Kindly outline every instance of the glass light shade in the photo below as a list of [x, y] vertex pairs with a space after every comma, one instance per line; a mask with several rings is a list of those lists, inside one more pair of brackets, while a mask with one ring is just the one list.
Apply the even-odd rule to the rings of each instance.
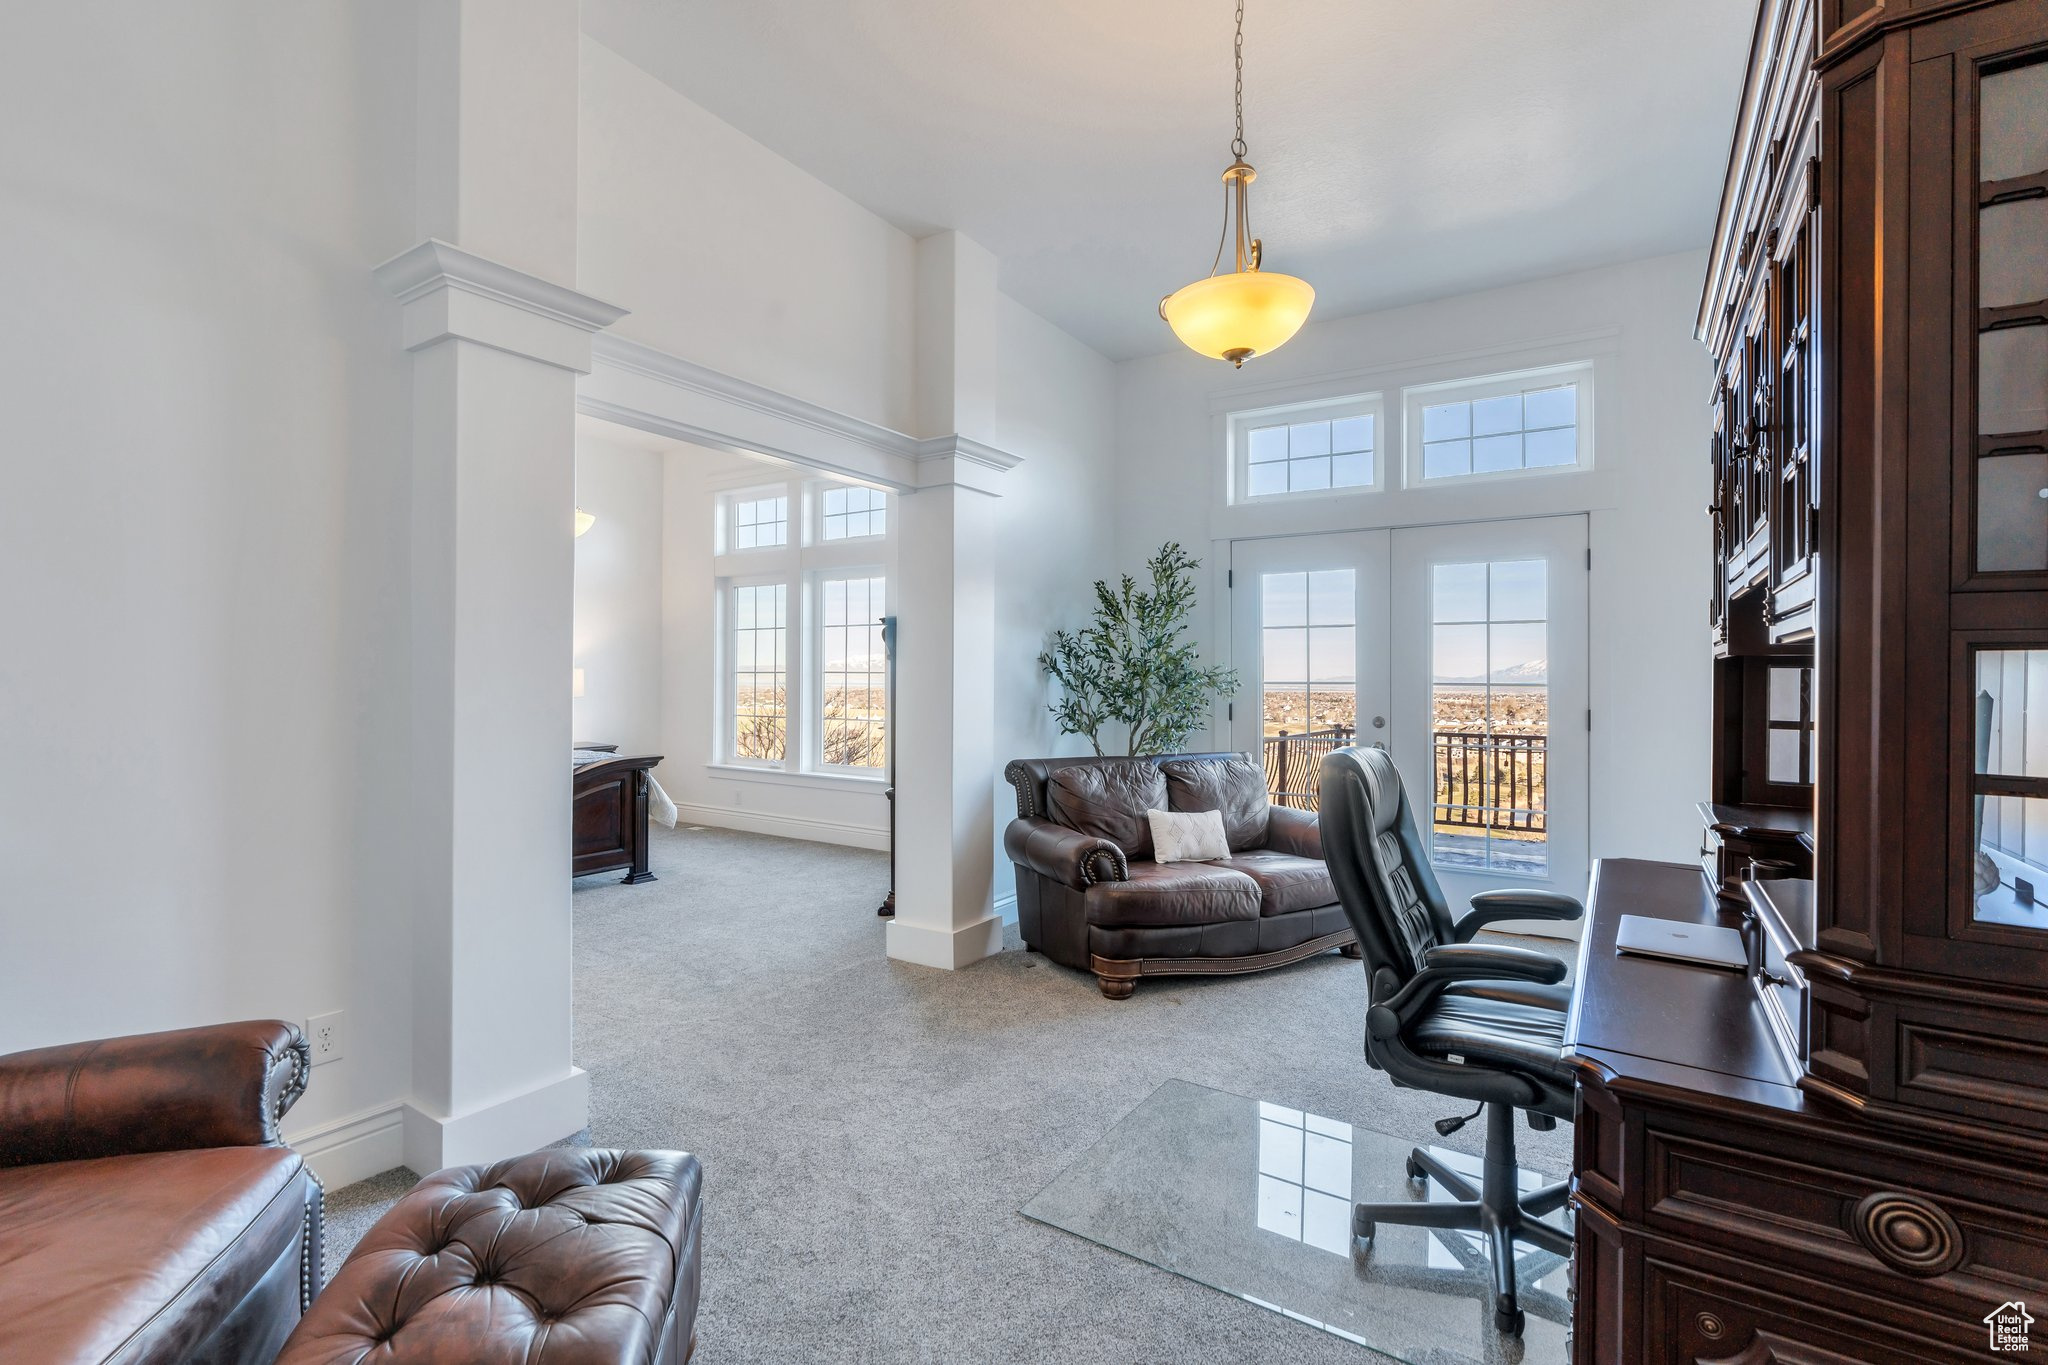
[[1314, 300], [1314, 288], [1299, 278], [1265, 271], [1247, 270], [1211, 276], [1183, 287], [1163, 301], [1159, 310], [1178, 338], [1191, 349], [1203, 355], [1241, 364], [1244, 359], [1269, 352], [1291, 339], [1307, 319]]
[[593, 527], [597, 519], [594, 514], [588, 513], [577, 507], [574, 513], [574, 537], [580, 537]]

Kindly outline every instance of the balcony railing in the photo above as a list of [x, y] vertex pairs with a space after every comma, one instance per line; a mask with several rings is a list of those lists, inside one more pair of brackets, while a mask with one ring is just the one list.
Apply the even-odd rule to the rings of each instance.
[[1484, 732], [1437, 731], [1434, 736], [1434, 822], [1439, 826], [1466, 826], [1500, 831], [1545, 832], [1547, 738], [1543, 735], [1491, 735]]
[[1346, 725], [1294, 734], [1284, 731], [1264, 738], [1264, 756], [1270, 800], [1275, 804], [1313, 811], [1318, 809], [1320, 769], [1324, 756], [1353, 742], [1354, 730]]
[[[1436, 825], [1534, 833], [1545, 832], [1547, 739], [1542, 735], [1490, 735], [1484, 732], [1439, 731], [1434, 734], [1433, 818]], [[1264, 738], [1264, 758], [1270, 799], [1276, 804], [1307, 810], [1318, 810], [1320, 766], [1327, 753], [1355, 742], [1355, 731], [1349, 726], [1291, 734], [1285, 731]]]

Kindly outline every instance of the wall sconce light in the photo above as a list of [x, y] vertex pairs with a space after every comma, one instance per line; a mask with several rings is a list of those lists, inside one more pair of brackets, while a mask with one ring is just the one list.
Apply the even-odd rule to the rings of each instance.
[[585, 694], [585, 670], [581, 668], [572, 668], [572, 698], [582, 698]]
[[574, 511], [574, 536], [580, 538], [591, 529], [597, 519], [594, 514], [589, 513], [577, 507]]

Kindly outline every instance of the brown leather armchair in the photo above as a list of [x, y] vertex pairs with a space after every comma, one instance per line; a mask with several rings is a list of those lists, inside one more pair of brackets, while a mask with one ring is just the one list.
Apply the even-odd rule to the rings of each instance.
[[0, 1360], [22, 1363], [252, 1365], [270, 1362], [320, 1286], [321, 1192], [315, 1176], [280, 1139], [277, 1123], [306, 1087], [311, 1054], [299, 1028], [279, 1021], [251, 1021], [53, 1047], [0, 1057]]
[[[1025, 945], [1062, 964], [1093, 972], [1105, 997], [1127, 999], [1142, 975], [1235, 973], [1264, 970], [1335, 949], [1356, 957], [1357, 944], [1324, 864], [1316, 814], [1269, 804], [1263, 768], [1247, 753], [1120, 758], [1025, 759], [1011, 762], [1004, 773], [1016, 791], [1019, 815], [1006, 830], [1005, 849], [1015, 865], [1020, 929]], [[1211, 862], [1155, 863], [1147, 812], [1218, 810], [1222, 815], [1231, 858]]]

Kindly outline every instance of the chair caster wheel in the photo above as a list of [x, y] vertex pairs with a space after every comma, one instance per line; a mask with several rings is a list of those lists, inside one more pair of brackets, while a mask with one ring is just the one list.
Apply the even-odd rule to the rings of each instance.
[[1372, 1242], [1376, 1229], [1375, 1221], [1361, 1212], [1355, 1212], [1353, 1222], [1353, 1237], [1356, 1242], [1368, 1245]]
[[1425, 1181], [1428, 1176], [1427, 1172], [1411, 1155], [1406, 1162], [1406, 1175], [1412, 1181]]
[[1510, 1336], [1519, 1337], [1523, 1334], [1525, 1322], [1525, 1312], [1517, 1308], [1506, 1312], [1496, 1307], [1494, 1315], [1494, 1324], [1497, 1332]]

